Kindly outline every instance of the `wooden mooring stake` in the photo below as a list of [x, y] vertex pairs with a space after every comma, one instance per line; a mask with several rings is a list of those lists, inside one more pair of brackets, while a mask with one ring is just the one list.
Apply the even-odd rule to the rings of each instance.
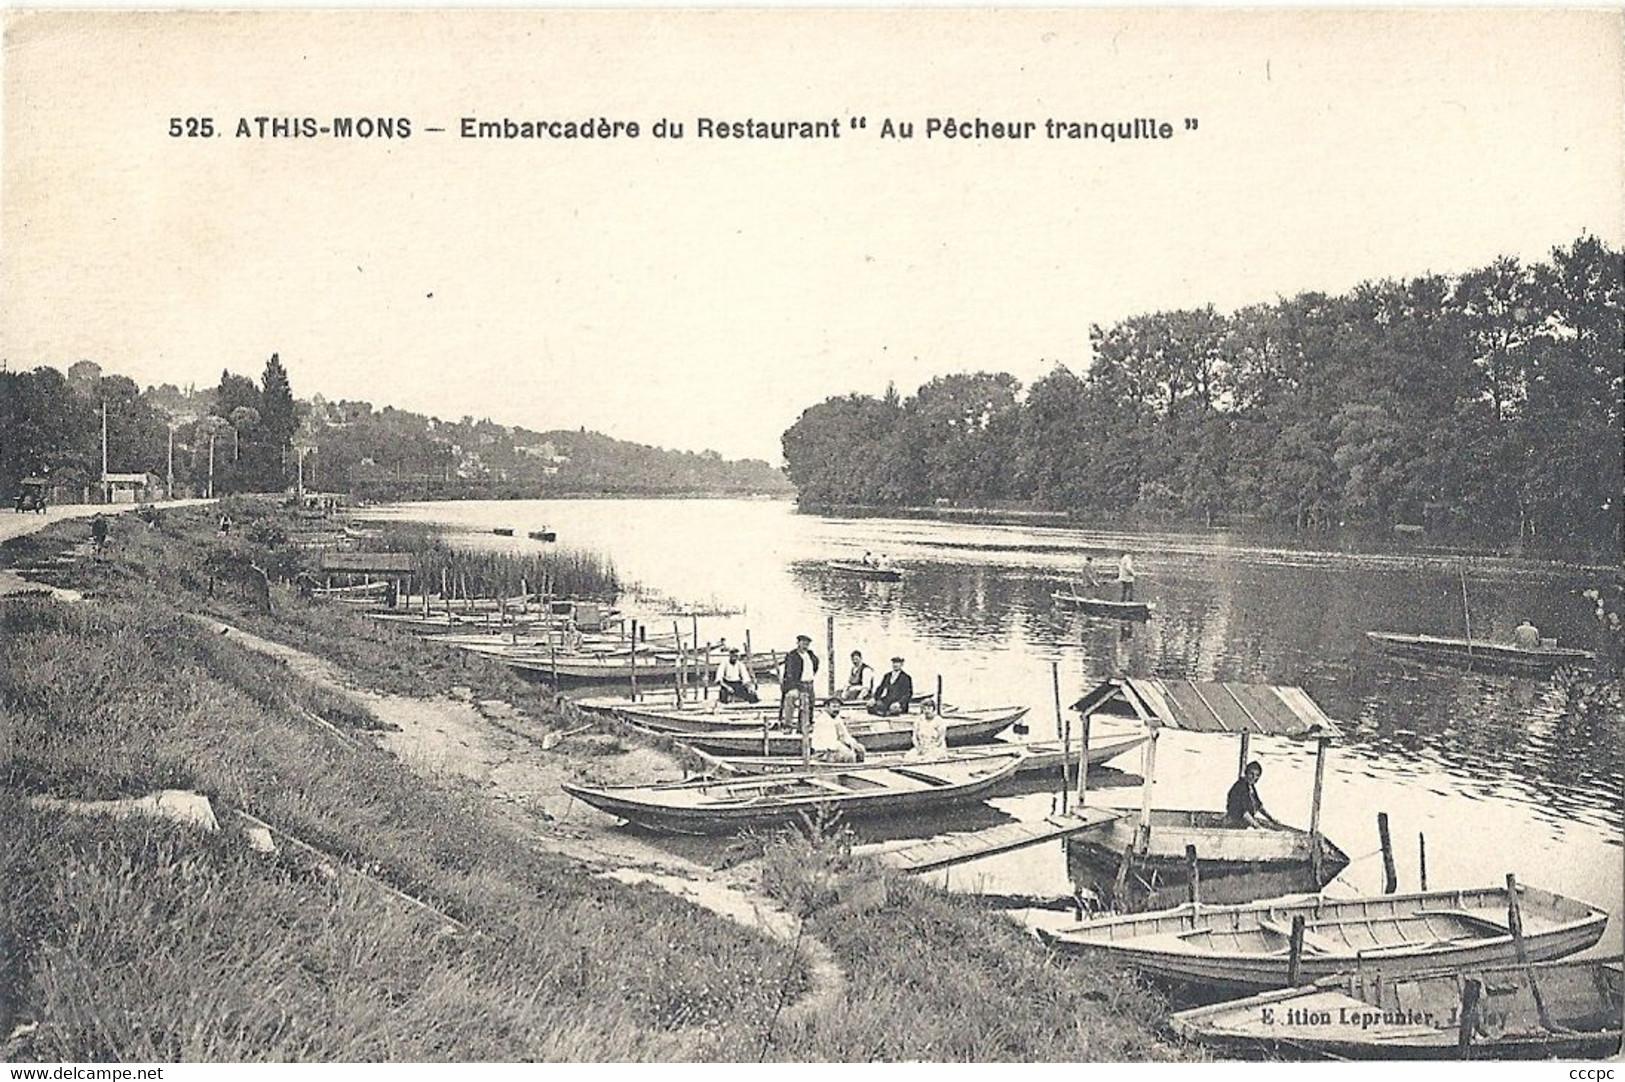
[[1305, 916], [1300, 913], [1293, 916], [1290, 933], [1288, 974], [1287, 987], [1296, 987], [1302, 982], [1302, 962], [1305, 928]]
[[1419, 831], [1418, 836], [1419, 882], [1419, 889], [1425, 892], [1428, 888], [1427, 861], [1425, 834]]
[[1562, 1032], [1553, 1024], [1529, 956], [1523, 930], [1516, 877], [1513, 873], [1507, 873], [1506, 880], [1509, 931], [1512, 937], [1518, 962], [1523, 968], [1534, 1000], [1541, 1025], [1550, 1032]]
[[1460, 1058], [1467, 1059], [1471, 1057], [1471, 1048], [1477, 1024], [1478, 1008], [1482, 990], [1481, 982], [1476, 979], [1468, 978], [1464, 980], [1459, 1011], [1458, 1052]]
[[1187, 844], [1185, 850], [1186, 868], [1188, 881], [1187, 888], [1187, 901], [1194, 906], [1200, 904], [1200, 875], [1197, 850], [1195, 844]]
[[1383, 893], [1392, 894], [1397, 891], [1397, 875], [1390, 832], [1389, 818], [1386, 812], [1379, 812], [1377, 818], [1380, 848], [1383, 862], [1384, 878]]

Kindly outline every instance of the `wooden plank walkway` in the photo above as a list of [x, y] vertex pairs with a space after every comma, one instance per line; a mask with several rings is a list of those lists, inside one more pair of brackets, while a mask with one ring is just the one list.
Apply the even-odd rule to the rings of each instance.
[[1084, 808], [1080, 814], [1052, 815], [1041, 821], [1009, 823], [975, 832], [946, 834], [929, 840], [901, 843], [884, 843], [854, 848], [854, 854], [871, 856], [888, 867], [911, 874], [927, 872], [995, 854], [1012, 851], [1075, 834], [1110, 822], [1128, 813], [1120, 809]]

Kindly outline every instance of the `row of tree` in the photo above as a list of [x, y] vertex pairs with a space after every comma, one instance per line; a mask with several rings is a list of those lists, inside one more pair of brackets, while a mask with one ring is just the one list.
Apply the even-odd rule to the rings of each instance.
[[1312, 529], [1359, 523], [1455, 527], [1477, 533], [1617, 545], [1620, 535], [1622, 370], [1625, 366], [1625, 286], [1622, 253], [1584, 236], [1533, 267], [1508, 258], [1470, 273], [1364, 284], [1344, 296], [1310, 293], [1225, 314], [1209, 309], [1152, 313], [1091, 330], [1093, 362], [1081, 376], [1060, 366], [1025, 390], [1008, 374], [957, 374], [934, 379], [910, 397], [850, 395], [810, 407], [782, 437], [788, 471], [804, 506], [909, 505], [944, 500], [984, 505], [1016, 500], [1089, 513], [1147, 513], [1161, 517], [1257, 519]]
[[166, 384], [143, 391], [128, 376], [107, 375], [92, 361], [80, 361], [63, 373], [47, 365], [24, 372], [0, 372], [0, 492], [13, 492], [24, 477], [39, 477], [67, 493], [95, 492], [101, 484], [104, 446], [108, 473], [150, 473], [186, 492], [278, 491], [285, 486], [286, 463], [298, 423], [289, 379], [275, 353], [265, 365], [261, 383], [225, 371], [217, 389], [198, 392]]
[[129, 378], [106, 374], [92, 361], [80, 361], [64, 374], [48, 366], [21, 372], [0, 371], [0, 494], [12, 494], [23, 477], [44, 477], [65, 496], [96, 491], [101, 481], [103, 408], [107, 418], [107, 467], [111, 473], [150, 473], [173, 484], [177, 495], [285, 490], [303, 473], [307, 489], [384, 498], [496, 498], [604, 492], [632, 494], [787, 493], [790, 485], [782, 473], [761, 460], [728, 461], [714, 452], [679, 452], [622, 441], [584, 430], [539, 432], [468, 417], [452, 422], [362, 401], [296, 400], [282, 361], [273, 353], [258, 381], [225, 370], [217, 387], [185, 390], [166, 384], [142, 390]]

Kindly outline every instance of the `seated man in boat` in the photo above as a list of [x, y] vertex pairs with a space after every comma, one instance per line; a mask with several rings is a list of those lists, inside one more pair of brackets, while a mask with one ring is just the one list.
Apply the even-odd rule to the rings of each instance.
[[724, 704], [736, 701], [757, 704], [759, 697], [749, 665], [742, 661], [740, 651], [730, 647], [727, 658], [718, 667], [715, 678], [719, 691], [719, 701]]
[[824, 712], [815, 714], [809, 740], [812, 758], [821, 762], [848, 763], [863, 762], [866, 748], [853, 737], [841, 716], [839, 703], [831, 701]]
[[866, 550], [862, 558], [861, 563], [866, 567], [870, 567], [875, 566], [875, 559], [871, 551]]
[[912, 677], [904, 670], [904, 658], [894, 656], [891, 669], [875, 689], [873, 699], [868, 708], [870, 714], [885, 716], [897, 716], [907, 712], [913, 697]]
[[1539, 649], [1542, 645], [1541, 636], [1538, 628], [1527, 617], [1514, 629], [1514, 644], [1520, 647]]
[[944, 759], [948, 754], [945, 723], [938, 713], [935, 704], [929, 700], [923, 704], [915, 720], [913, 730], [913, 745], [906, 758], [915, 761], [930, 761]]
[[867, 702], [874, 697], [876, 680], [874, 668], [865, 662], [860, 651], [854, 650], [851, 654], [851, 667], [846, 686], [842, 691], [840, 698], [847, 702]]
[[1264, 809], [1256, 786], [1263, 773], [1261, 763], [1254, 761], [1247, 764], [1243, 773], [1229, 789], [1226, 801], [1226, 822], [1228, 826], [1243, 827], [1280, 827], [1279, 822]]
[[891, 559], [888, 554], [882, 554], [876, 560], [874, 566], [881, 570], [892, 570], [893, 566]]

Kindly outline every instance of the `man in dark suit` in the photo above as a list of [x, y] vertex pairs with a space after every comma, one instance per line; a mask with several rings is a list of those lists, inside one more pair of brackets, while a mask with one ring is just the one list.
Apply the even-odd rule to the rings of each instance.
[[903, 670], [904, 661], [903, 657], [893, 657], [891, 671], [884, 676], [876, 688], [874, 699], [867, 710], [871, 715], [896, 716], [907, 712], [914, 694], [911, 676]]
[[809, 703], [814, 692], [814, 682], [819, 666], [819, 658], [811, 649], [811, 637], [804, 635], [798, 635], [796, 649], [786, 654], [781, 673], [781, 725], [799, 728], [799, 714], [802, 700], [806, 699]]

